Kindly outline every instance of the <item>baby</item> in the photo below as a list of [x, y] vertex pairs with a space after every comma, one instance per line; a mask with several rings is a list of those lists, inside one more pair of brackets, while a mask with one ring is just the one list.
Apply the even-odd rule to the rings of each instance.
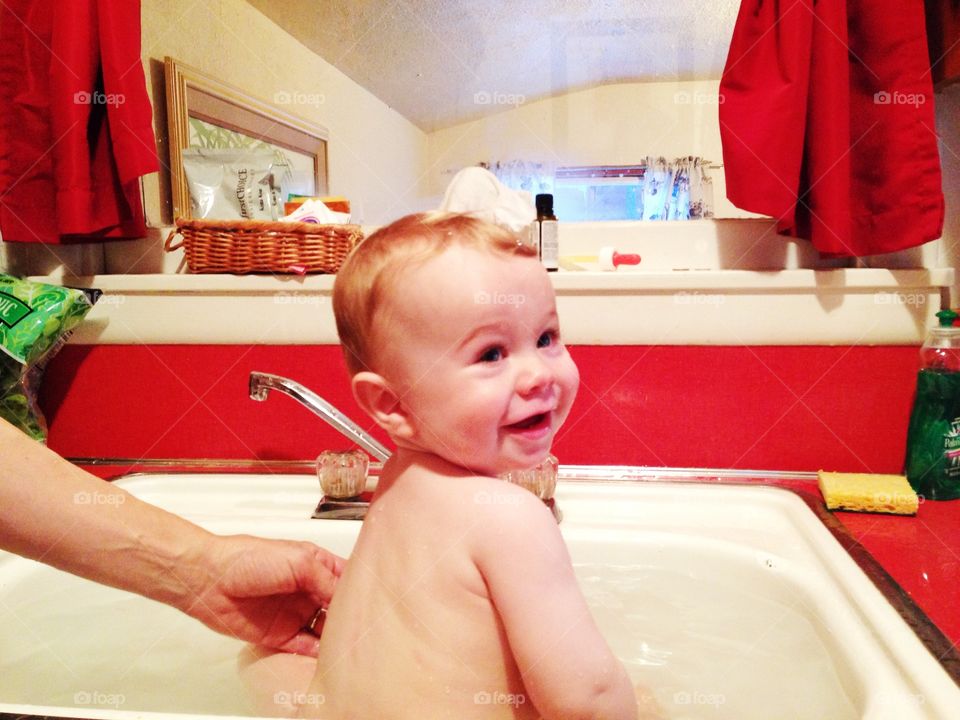
[[281, 700], [299, 701], [300, 714], [334, 718], [637, 718], [639, 705], [627, 674], [599, 632], [576, 582], [571, 561], [552, 514], [533, 493], [495, 477], [504, 471], [529, 468], [543, 461], [573, 402], [579, 383], [578, 371], [560, 338], [553, 287], [534, 250], [511, 232], [467, 215], [408, 215], [370, 236], [351, 254], [335, 280], [334, 309], [355, 396], [361, 407], [387, 432], [398, 449], [385, 465], [358, 540], [329, 607], [310, 689], [287, 665], [267, 670], [287, 682]]

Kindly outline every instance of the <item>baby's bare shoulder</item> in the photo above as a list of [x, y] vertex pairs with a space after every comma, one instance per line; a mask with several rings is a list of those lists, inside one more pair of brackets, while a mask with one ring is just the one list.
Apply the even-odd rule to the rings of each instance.
[[519, 486], [503, 480], [495, 478], [477, 477], [469, 489], [469, 499], [477, 506], [481, 506], [492, 512], [502, 514], [507, 511], [511, 514], [540, 514], [545, 510], [545, 506], [541, 500], [530, 491]]
[[473, 535], [480, 543], [482, 554], [497, 553], [513, 547], [519, 542], [527, 542], [532, 535], [537, 537], [543, 548], [560, 542], [555, 518], [544, 502], [529, 490], [500, 479], [485, 477], [473, 477], [461, 486], [455, 505], [464, 522], [474, 529]]
[[537, 520], [554, 522], [551, 514], [542, 501], [528, 490], [498, 478], [479, 475], [465, 475], [444, 477], [429, 473], [418, 473], [404, 478], [402, 494], [406, 511], [410, 511], [413, 503], [419, 516], [430, 515], [438, 525], [434, 527], [452, 525], [457, 528], [480, 527], [492, 530], [498, 527], [526, 524]]

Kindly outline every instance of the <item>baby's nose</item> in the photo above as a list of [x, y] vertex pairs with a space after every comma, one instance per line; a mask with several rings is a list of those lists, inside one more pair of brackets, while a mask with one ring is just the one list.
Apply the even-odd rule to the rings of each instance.
[[525, 361], [519, 372], [517, 380], [517, 392], [522, 395], [529, 395], [549, 386], [553, 380], [553, 374], [550, 366], [539, 357], [535, 355]]

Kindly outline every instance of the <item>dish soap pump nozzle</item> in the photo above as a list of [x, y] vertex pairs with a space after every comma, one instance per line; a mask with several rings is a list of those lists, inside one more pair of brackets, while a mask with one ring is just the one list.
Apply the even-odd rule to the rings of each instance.
[[954, 327], [954, 322], [958, 318], [958, 313], [950, 309], [945, 309], [936, 313], [936, 315], [939, 320], [940, 327]]

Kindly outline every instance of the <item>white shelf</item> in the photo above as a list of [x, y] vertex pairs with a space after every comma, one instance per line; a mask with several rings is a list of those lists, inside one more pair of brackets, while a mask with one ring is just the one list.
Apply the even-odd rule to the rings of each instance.
[[[954, 269], [859, 269], [755, 271], [634, 271], [622, 269], [614, 273], [561, 271], [551, 276], [557, 293], [562, 332], [567, 344], [791, 344], [920, 344], [941, 305], [941, 296], [953, 282]], [[338, 343], [331, 304], [332, 275], [295, 276], [153, 275], [41, 276], [34, 280], [102, 289], [104, 296], [70, 340], [82, 344], [334, 344]]]

